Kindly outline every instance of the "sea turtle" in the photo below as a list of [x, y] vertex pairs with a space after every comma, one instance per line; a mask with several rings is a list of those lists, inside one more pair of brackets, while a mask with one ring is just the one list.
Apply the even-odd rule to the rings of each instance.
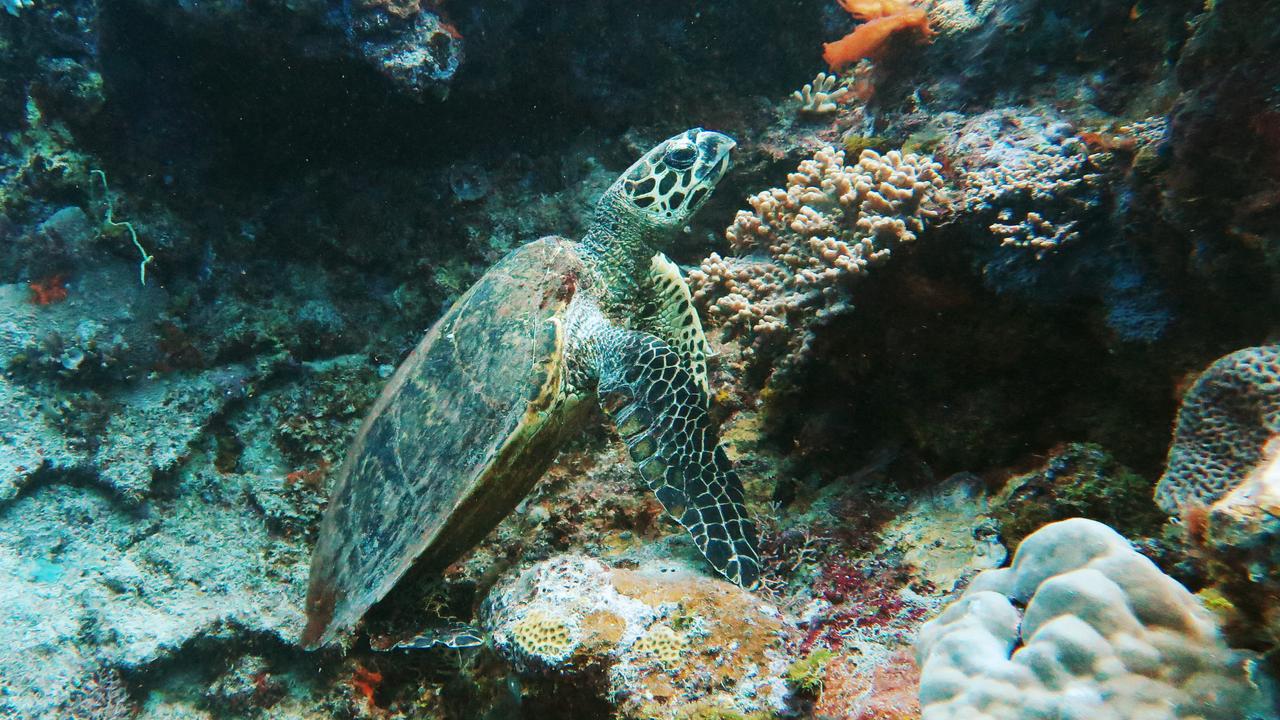
[[728, 170], [734, 141], [726, 135], [697, 128], [672, 136], [649, 151], [616, 180], [599, 200], [591, 227], [581, 242], [550, 236], [513, 250], [471, 287], [433, 327], [393, 375], [363, 423], [338, 473], [313, 556], [302, 644], [313, 648], [326, 644], [351, 627], [411, 569], [437, 571], [460, 558], [510, 513], [547, 469], [564, 440], [582, 427], [590, 401], [597, 400], [614, 424], [641, 476], [715, 569], [732, 582], [751, 588], [760, 576], [755, 527], [746, 512], [741, 484], [720, 446], [708, 413], [707, 344], [679, 268], [662, 253]]

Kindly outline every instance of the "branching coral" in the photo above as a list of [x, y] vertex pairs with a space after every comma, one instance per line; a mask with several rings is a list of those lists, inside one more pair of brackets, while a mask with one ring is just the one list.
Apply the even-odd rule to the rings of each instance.
[[848, 87], [838, 86], [839, 77], [820, 72], [811, 83], [805, 84], [801, 90], [793, 92], [792, 97], [801, 104], [797, 112], [802, 116], [817, 116], [828, 115], [835, 112], [838, 108], [837, 102], [844, 98], [849, 92]]
[[1248, 679], [1243, 658], [1226, 646], [1210, 616], [1191, 593], [1134, 550], [1124, 538], [1101, 523], [1078, 518], [1048, 525], [1023, 540], [1011, 567], [982, 573], [958, 601], [921, 629], [916, 652], [922, 665], [920, 693], [923, 720], [1030, 720], [1034, 718], [1090, 717], [1098, 720], [1145, 719], [1241, 720], [1259, 701]]
[[958, 200], [958, 211], [989, 219], [991, 233], [1000, 239], [1003, 245], [1031, 249], [1040, 257], [1077, 238], [1081, 219], [1099, 205], [1098, 188], [1100, 176], [1086, 145], [1075, 137], [1069, 125], [1045, 113], [1017, 108], [1003, 108], [967, 119], [952, 131], [941, 149], [950, 159], [963, 190]]
[[934, 34], [929, 25], [929, 17], [924, 9], [914, 7], [902, 0], [837, 0], [842, 8], [858, 19], [867, 21], [852, 32], [837, 41], [823, 44], [823, 57], [833, 72], [866, 58], [874, 58], [882, 52], [888, 39], [899, 32], [916, 28], [925, 39]]
[[1263, 449], [1272, 438], [1280, 435], [1280, 344], [1239, 350], [1217, 360], [1204, 371], [1185, 395], [1178, 416], [1175, 436], [1169, 452], [1166, 470], [1156, 489], [1156, 502], [1170, 515], [1193, 505], [1206, 506], [1219, 499], [1242, 481], [1263, 459]]
[[[1176, 316], [1157, 274], [1150, 271], [1147, 255], [1108, 209], [1127, 203], [1119, 175], [1129, 163], [1121, 161], [1121, 154], [1146, 153], [1163, 137], [1163, 123], [1151, 119], [1113, 128], [1115, 134], [1081, 133], [1052, 108], [1005, 107], [968, 117], [942, 112], [929, 133], [942, 138], [934, 152], [947, 159], [960, 190], [955, 200], [956, 218], [969, 236], [980, 239], [974, 245], [984, 284], [998, 293], [1013, 293], [1039, 305], [1088, 300], [1102, 303], [1106, 325], [1122, 342], [1149, 343], [1161, 338]], [[999, 244], [980, 242], [989, 233]]]
[[696, 301], [707, 307], [710, 321], [751, 339], [755, 351], [783, 346], [794, 360], [803, 355], [813, 325], [850, 308], [850, 282], [887, 258], [899, 243], [914, 241], [939, 211], [943, 182], [933, 158], [893, 151], [883, 155], [864, 149], [855, 165], [846, 166], [844, 153], [827, 147], [805, 161], [787, 179], [787, 187], [763, 191], [748, 199], [752, 211], [740, 210], [726, 235], [737, 257], [724, 258], [714, 253], [689, 275]]

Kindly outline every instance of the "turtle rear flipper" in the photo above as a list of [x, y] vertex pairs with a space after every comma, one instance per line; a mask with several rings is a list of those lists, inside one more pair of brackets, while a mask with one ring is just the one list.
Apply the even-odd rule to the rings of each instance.
[[383, 652], [398, 650], [423, 650], [438, 646], [451, 649], [461, 649], [482, 646], [485, 642], [485, 634], [477, 628], [459, 621], [449, 621], [436, 625], [430, 626], [411, 636], [398, 638], [387, 638], [379, 642], [371, 641], [370, 645], [373, 650]]
[[653, 335], [609, 326], [597, 331], [598, 392], [602, 406], [614, 423], [640, 473], [669, 514], [688, 530], [699, 550], [721, 575], [742, 587], [753, 588], [759, 579], [760, 564], [756, 549], [757, 532], [746, 511], [742, 484], [718, 443], [702, 390], [686, 368], [685, 360], [669, 345]]

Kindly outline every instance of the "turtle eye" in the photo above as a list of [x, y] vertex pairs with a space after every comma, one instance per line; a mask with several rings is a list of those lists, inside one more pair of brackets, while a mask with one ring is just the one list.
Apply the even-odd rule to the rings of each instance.
[[669, 147], [665, 154], [664, 159], [666, 164], [676, 170], [685, 170], [692, 166], [697, 157], [697, 151], [694, 145], [686, 143], [678, 143]]

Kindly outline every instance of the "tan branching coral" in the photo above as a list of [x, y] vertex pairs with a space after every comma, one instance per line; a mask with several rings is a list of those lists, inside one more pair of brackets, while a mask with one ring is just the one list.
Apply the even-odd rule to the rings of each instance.
[[839, 76], [820, 71], [811, 83], [806, 83], [800, 90], [793, 92], [792, 98], [800, 103], [798, 112], [801, 116], [810, 117], [829, 115], [836, 112], [838, 108], [837, 104], [849, 91], [847, 87], [839, 86]]
[[829, 147], [818, 151], [787, 177], [787, 187], [763, 191], [748, 199], [752, 209], [739, 211], [726, 235], [736, 256], [726, 258], [714, 253], [690, 274], [695, 300], [706, 306], [710, 322], [750, 339], [756, 352], [767, 346], [785, 347], [791, 361], [803, 355], [813, 325], [849, 308], [849, 290], [852, 280], [888, 258], [898, 243], [912, 242], [939, 213], [943, 187], [940, 166], [931, 157], [893, 151], [883, 154], [864, 149], [854, 165], [845, 165], [845, 153]]
[[1076, 229], [1077, 221], [1067, 221], [1058, 223], [1045, 219], [1039, 212], [1028, 211], [1021, 222], [1012, 225], [1013, 212], [1005, 207], [997, 218], [1001, 221], [990, 225], [991, 232], [1001, 239], [1002, 245], [1033, 249], [1039, 253], [1055, 250], [1065, 243], [1075, 240], [1080, 235]]

